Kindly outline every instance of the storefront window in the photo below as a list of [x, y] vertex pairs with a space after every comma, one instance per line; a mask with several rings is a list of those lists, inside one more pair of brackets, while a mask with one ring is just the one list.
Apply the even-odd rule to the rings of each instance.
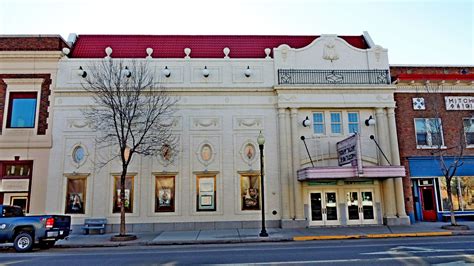
[[216, 176], [197, 176], [197, 211], [216, 211], [216, 192], [215, 190], [216, 186]]
[[[470, 211], [474, 210], [474, 177], [468, 176], [462, 177], [453, 177], [451, 184], [452, 190], [452, 194], [453, 206], [455, 211]], [[448, 211], [450, 210], [446, 187], [446, 181], [443, 176], [440, 180], [440, 186], [442, 202], [443, 210]]]
[[[131, 213], [133, 212], [133, 208], [134, 186], [133, 187], [134, 177], [132, 176], [127, 176], [125, 179], [125, 200], [124, 205], [126, 214], [127, 213]], [[114, 184], [113, 209], [113, 213], [120, 213], [120, 209], [122, 205], [122, 203], [120, 197], [121, 190], [120, 185], [120, 176], [115, 176], [114, 179]]]
[[69, 177], [71, 178], [67, 178], [66, 199], [65, 207], [66, 205], [65, 214], [85, 214], [86, 194], [86, 178], [84, 177], [75, 178]]
[[253, 175], [241, 175], [241, 192], [242, 206], [242, 210], [260, 210], [260, 180], [259, 176]]
[[155, 212], [174, 212], [175, 208], [175, 176], [156, 176], [155, 195]]

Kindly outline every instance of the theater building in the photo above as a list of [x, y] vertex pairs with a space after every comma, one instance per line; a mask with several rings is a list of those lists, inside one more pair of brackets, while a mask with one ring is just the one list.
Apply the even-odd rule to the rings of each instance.
[[[90, 63], [106, 58], [126, 60], [147, 60], [161, 84], [171, 95], [180, 97], [173, 123], [173, 130], [179, 140], [179, 153], [172, 163], [163, 155], [155, 158], [135, 157], [129, 170], [126, 186], [128, 231], [137, 231], [242, 228], [259, 228], [261, 219], [260, 159], [257, 140], [260, 130], [265, 138], [264, 154], [265, 172], [265, 208], [268, 227], [336, 226], [370, 224], [409, 224], [405, 210], [402, 181], [406, 169], [400, 165], [396, 132], [394, 87], [390, 79], [387, 49], [373, 43], [368, 34], [357, 36], [322, 35], [318, 36], [211, 36], [79, 35], [73, 42], [70, 55], [60, 60], [54, 103], [53, 147], [50, 160], [46, 211], [71, 214], [76, 227], [89, 217], [107, 217], [109, 231], [118, 231], [117, 179], [121, 168], [119, 162], [113, 162], [98, 170], [95, 164], [99, 155], [110, 151], [98, 149], [95, 143], [96, 133], [92, 131], [80, 110], [91, 104], [91, 96], [82, 88], [84, 72], [94, 71]], [[71, 208], [71, 198], [80, 202], [81, 208]]]
[[447, 168], [462, 154], [461, 159], [463, 163], [457, 170], [452, 182], [453, 208], [458, 219], [472, 218], [474, 214], [474, 89], [474, 67], [470, 66], [463, 67], [443, 66], [391, 66], [392, 81], [396, 84], [395, 98], [397, 105], [396, 117], [401, 160], [407, 171], [407, 176], [403, 179], [406, 210], [412, 221], [434, 221], [447, 220], [449, 213], [449, 206], [446, 188], [446, 181], [442, 172], [442, 162], [438, 155], [442, 154]]
[[0, 35], [0, 204], [9, 204], [21, 206], [28, 213], [44, 213], [46, 206], [46, 201], [49, 160], [49, 153], [52, 147], [52, 114], [51, 103], [54, 96], [54, 91], [58, 62], [63, 55], [61, 50], [68, 45], [59, 35], [18, 36], [10, 35]]

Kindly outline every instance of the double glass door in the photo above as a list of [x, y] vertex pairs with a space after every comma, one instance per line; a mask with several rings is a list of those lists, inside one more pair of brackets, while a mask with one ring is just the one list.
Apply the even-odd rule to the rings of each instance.
[[340, 223], [338, 211], [337, 200], [337, 193], [334, 191], [313, 191], [309, 193], [310, 217], [310, 225], [316, 226], [321, 225], [339, 225]]
[[347, 224], [376, 224], [376, 216], [374, 202], [374, 194], [373, 190], [367, 189], [352, 189], [346, 191], [346, 204]]

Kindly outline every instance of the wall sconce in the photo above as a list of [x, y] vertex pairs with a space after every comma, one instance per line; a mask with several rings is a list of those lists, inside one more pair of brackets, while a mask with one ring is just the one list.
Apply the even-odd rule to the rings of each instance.
[[81, 65], [77, 71], [78, 76], [83, 77], [81, 78], [86, 78], [87, 74], [88, 73], [84, 70], [83, 69]]
[[130, 78], [132, 74], [130, 70], [129, 70], [127, 66], [126, 65], [124, 71], [123, 69], [123, 74], [125, 77]]
[[207, 68], [207, 67], [206, 65], [202, 71], [202, 73], [205, 78], [209, 77], [210, 72], [209, 71]]
[[375, 125], [376, 123], [376, 121], [372, 116], [371, 114], [368, 119], [365, 120], [365, 125], [368, 126]]
[[167, 78], [169, 78], [171, 75], [171, 73], [167, 66], [164, 66], [166, 67], [162, 70], [162, 74]]
[[305, 127], [307, 127], [311, 125], [311, 121], [310, 121], [308, 116], [305, 116], [307, 117], [303, 120], [302, 125]]
[[249, 78], [251, 76], [252, 72], [253, 71], [251, 71], [249, 66], [247, 66], [247, 68], [244, 73], [247, 78]]

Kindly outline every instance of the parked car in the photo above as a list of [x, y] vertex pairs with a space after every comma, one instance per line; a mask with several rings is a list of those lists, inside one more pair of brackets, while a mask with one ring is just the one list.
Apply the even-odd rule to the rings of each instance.
[[48, 248], [53, 246], [57, 240], [66, 238], [69, 234], [71, 220], [70, 216], [58, 215], [25, 216], [21, 207], [17, 206], [0, 205], [0, 243], [12, 243], [17, 252], [24, 252], [31, 251], [34, 246], [37, 245], [42, 248]]

